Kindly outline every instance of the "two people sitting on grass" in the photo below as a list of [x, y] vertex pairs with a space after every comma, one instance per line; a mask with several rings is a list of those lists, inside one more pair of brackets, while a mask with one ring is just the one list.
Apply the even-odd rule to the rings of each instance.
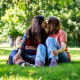
[[[7, 62], [7, 63], [12, 64], [21, 64], [21, 66], [24, 62], [25, 65], [30, 65], [34, 64], [36, 66], [43, 66], [45, 65], [46, 57], [48, 58], [48, 62], [50, 67], [52, 67], [56, 65], [57, 65], [58, 62], [69, 62], [71, 61], [69, 53], [67, 51], [67, 40], [66, 33], [62, 30], [60, 28], [60, 22], [58, 18], [54, 17], [49, 17], [48, 22], [49, 23], [46, 23], [45, 18], [42, 16], [35, 16], [33, 19], [32, 23], [28, 30], [26, 32], [23, 38], [23, 43], [22, 41], [20, 48], [19, 46], [18, 50], [15, 50], [11, 51], [11, 53]], [[47, 28], [48, 32], [48, 34], [45, 29]]]
[[60, 28], [60, 22], [58, 18], [54, 17], [49, 17], [48, 19], [47, 26], [48, 30], [49, 30], [46, 41], [45, 44], [46, 42], [46, 47], [44, 44], [38, 45], [41, 46], [40, 51], [38, 48], [37, 51], [35, 62], [35, 64], [38, 66], [44, 66], [45, 64], [46, 52], [47, 54], [49, 65], [51, 67], [52, 67], [58, 64], [58, 63], [65, 62], [70, 62], [71, 60], [71, 58], [69, 52], [67, 50], [67, 40], [66, 33], [62, 30]]

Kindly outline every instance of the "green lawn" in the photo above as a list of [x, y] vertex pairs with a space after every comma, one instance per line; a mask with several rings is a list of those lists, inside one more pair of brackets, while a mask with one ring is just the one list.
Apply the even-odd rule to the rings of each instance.
[[53, 68], [47, 66], [38, 68], [36, 67], [22, 67], [18, 65], [7, 65], [6, 62], [7, 59], [9, 54], [10, 54], [10, 51], [14, 48], [0, 48], [0, 80], [80, 80], [80, 50], [76, 50], [72, 49], [74, 50], [69, 50], [70, 53], [72, 58], [72, 63], [67, 63], [59, 64], [58, 66], [52, 67]]

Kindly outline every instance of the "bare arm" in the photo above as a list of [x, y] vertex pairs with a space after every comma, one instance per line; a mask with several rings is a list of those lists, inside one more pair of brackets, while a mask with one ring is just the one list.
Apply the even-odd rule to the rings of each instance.
[[21, 50], [19, 49], [17, 53], [13, 58], [13, 63], [16, 64], [14, 63], [18, 60], [17, 59], [21, 57]]
[[61, 42], [61, 48], [57, 50], [58, 54], [62, 52], [66, 49], [66, 43], [65, 42]]
[[20, 57], [21, 57], [21, 51], [25, 49], [26, 43], [28, 39], [28, 35], [26, 33], [23, 38], [22, 42], [19, 48], [17, 53], [13, 58], [13, 62], [14, 64], [16, 60]]
[[37, 50], [38, 49], [34, 46], [26, 46], [27, 41], [29, 38], [29, 37], [26, 33], [23, 38], [22, 42], [17, 53], [13, 58], [13, 62], [14, 64], [16, 60], [21, 57], [21, 53], [23, 50], [23, 53], [25, 49]]
[[56, 56], [62, 52], [66, 49], [66, 43], [65, 42], [61, 42], [61, 48], [57, 50], [54, 50], [50, 53], [53, 54], [55, 56]]

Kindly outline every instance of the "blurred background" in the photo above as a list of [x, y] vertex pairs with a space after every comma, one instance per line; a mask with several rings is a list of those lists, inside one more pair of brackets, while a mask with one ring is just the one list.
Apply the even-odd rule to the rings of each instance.
[[31, 22], [33, 17], [37, 15], [43, 15], [46, 19], [47, 20], [49, 16], [55, 16], [59, 18], [61, 23], [61, 28], [65, 31], [67, 32], [68, 47], [80, 47], [80, 0], [0, 0], [0, 45], [1, 47], [5, 46], [3, 47], [8, 47], [19, 46], [19, 45], [21, 41], [22, 37], [24, 34], [26, 30], [29, 26]]

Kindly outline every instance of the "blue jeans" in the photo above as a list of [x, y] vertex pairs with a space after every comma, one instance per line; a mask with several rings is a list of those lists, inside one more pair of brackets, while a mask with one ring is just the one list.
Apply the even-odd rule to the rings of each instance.
[[[46, 46], [42, 44], [39, 45], [37, 49], [36, 58], [35, 58], [35, 63], [36, 63], [36, 61], [40, 60], [41, 61], [45, 64], [46, 53], [47, 53], [48, 61], [49, 61], [49, 59], [56, 59], [58, 62], [69, 62], [69, 59], [67, 53], [64, 51], [57, 56], [54, 56], [51, 53], [52, 50], [57, 50], [57, 49], [60, 49], [60, 45], [55, 41], [55, 39], [52, 38], [52, 37], [48, 37], [46, 41]], [[46, 47], [47, 46], [47, 47]]]
[[[33, 64], [35, 63], [35, 57], [36, 55], [33, 54], [32, 53], [36, 50], [30, 50], [28, 49], [28, 50], [25, 50], [25, 53], [21, 53], [21, 55], [22, 57], [25, 61], [27, 61]], [[13, 64], [13, 57], [17, 54], [18, 50], [12, 50], [10, 54], [10, 64]], [[31, 54], [32, 54], [32, 55]]]
[[18, 50], [12, 50], [10, 54], [10, 64], [13, 64], [13, 57], [17, 54]]

